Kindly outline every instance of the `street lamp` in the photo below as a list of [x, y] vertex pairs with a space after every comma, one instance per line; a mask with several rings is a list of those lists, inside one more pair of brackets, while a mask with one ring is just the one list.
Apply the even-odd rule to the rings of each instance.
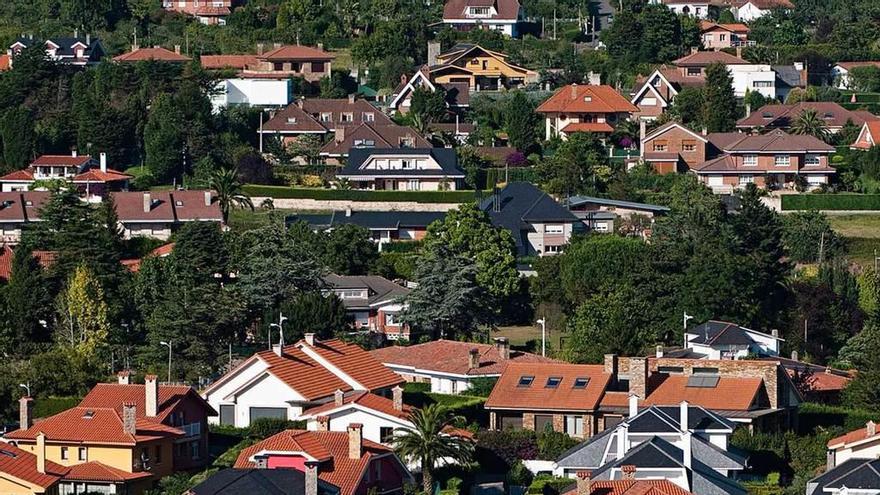
[[546, 356], [546, 318], [541, 318], [536, 321], [536, 323], [541, 325], [542, 331], [542, 356]]
[[270, 323], [269, 327], [268, 338], [268, 346], [270, 351], [272, 349], [271, 338], [271, 328], [276, 327], [279, 331], [280, 338], [279, 343], [283, 349], [284, 343], [283, 328], [283, 324], [288, 318], [282, 315], [284, 314], [279, 312], [279, 319], [278, 323]]
[[172, 342], [174, 341], [169, 340], [168, 342], [164, 341], [160, 341], [160, 345], [167, 346], [168, 348], [168, 382], [170, 385], [171, 381], [172, 358]]
[[687, 348], [687, 335], [686, 337], [687, 329], [687, 325], [689, 320], [694, 319], [694, 317], [689, 315], [685, 312], [683, 314], [683, 328], [684, 348]]
[[23, 383], [18, 385], [20, 386], [18, 387], [24, 388], [26, 391], [28, 397], [31, 397], [31, 392], [29, 383]]

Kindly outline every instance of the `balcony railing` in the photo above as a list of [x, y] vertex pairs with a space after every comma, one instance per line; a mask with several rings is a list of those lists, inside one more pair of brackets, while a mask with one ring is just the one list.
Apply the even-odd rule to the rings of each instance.
[[201, 423], [192, 423], [184, 425], [177, 427], [184, 431], [186, 437], [191, 437], [200, 436], [201, 432]]

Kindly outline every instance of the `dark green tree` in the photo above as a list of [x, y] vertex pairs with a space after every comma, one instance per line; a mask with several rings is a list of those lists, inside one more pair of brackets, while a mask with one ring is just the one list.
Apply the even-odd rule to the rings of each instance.
[[366, 275], [379, 256], [377, 245], [372, 241], [369, 230], [356, 225], [349, 224], [338, 227], [327, 234], [322, 259], [325, 265], [334, 273], [341, 275]]
[[28, 165], [33, 157], [34, 147], [34, 140], [33, 117], [27, 108], [19, 106], [7, 109], [2, 115], [2, 122], [0, 122], [0, 140], [3, 152], [4, 171], [20, 170]]
[[732, 78], [726, 66], [720, 63], [709, 65], [706, 69], [706, 83], [704, 89], [703, 123], [709, 132], [727, 132], [735, 129], [737, 110], [736, 100], [732, 84]]
[[0, 328], [0, 353], [7, 355], [21, 355], [32, 349], [34, 344], [43, 343], [50, 340], [48, 323], [51, 319], [52, 300], [47, 282], [37, 259], [33, 256], [30, 248], [26, 245], [18, 245], [13, 256], [10, 278], [3, 292], [4, 312], [4, 320]]
[[539, 116], [535, 112], [535, 106], [523, 91], [516, 91], [506, 104], [504, 110], [505, 127], [510, 145], [524, 153], [528, 153], [534, 150], [539, 137], [538, 130], [542, 122]]
[[641, 50], [640, 61], [653, 62], [666, 62], [676, 59], [680, 54], [682, 40], [681, 35], [681, 26], [678, 16], [664, 4], [651, 4], [644, 8], [640, 17], [642, 27]]
[[160, 95], [153, 102], [144, 131], [144, 137], [146, 157], [146, 165], [150, 170], [154, 178], [160, 181], [169, 181], [173, 178], [182, 176], [185, 171], [183, 166], [185, 137], [184, 132], [184, 116], [170, 95]]
[[319, 339], [327, 339], [332, 338], [338, 334], [347, 331], [352, 323], [341, 300], [333, 294], [325, 295], [318, 291], [311, 291], [300, 294], [290, 301], [283, 304], [282, 308], [283, 314], [296, 324], [285, 331], [285, 341], [294, 342], [302, 338], [304, 333], [315, 333]]
[[550, 159], [546, 159], [539, 167], [539, 171], [549, 192], [565, 195], [571, 195], [579, 193], [593, 193], [603, 191], [607, 183], [612, 178], [612, 170], [609, 164], [607, 151], [597, 136], [591, 133], [574, 133], [565, 141], [559, 144], [554, 155]]

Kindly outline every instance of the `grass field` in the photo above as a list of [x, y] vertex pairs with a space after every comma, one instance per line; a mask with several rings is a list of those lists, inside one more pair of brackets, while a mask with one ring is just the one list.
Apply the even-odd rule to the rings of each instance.
[[862, 265], [873, 263], [875, 250], [880, 251], [880, 215], [829, 215], [828, 219], [833, 229], [841, 235], [846, 238], [848, 255], [852, 261]]
[[252, 230], [264, 226], [269, 222], [271, 213], [273, 212], [283, 218], [290, 214], [294, 213], [294, 211], [281, 209], [267, 210], [259, 208], [259, 204], [254, 206], [258, 207], [253, 212], [248, 209], [233, 209], [230, 214], [229, 223], [230, 228], [237, 231]]
[[[531, 351], [540, 353], [541, 329], [539, 325], [533, 326], [510, 326], [500, 327], [490, 335], [492, 338], [503, 337], [507, 337], [512, 346], [521, 348], [526, 347], [530, 341], [534, 341], [534, 346], [529, 347]], [[560, 348], [560, 332], [548, 329], [547, 341], [548, 351]]]

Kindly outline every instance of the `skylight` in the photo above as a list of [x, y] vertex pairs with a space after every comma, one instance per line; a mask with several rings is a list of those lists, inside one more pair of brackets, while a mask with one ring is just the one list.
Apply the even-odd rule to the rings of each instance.
[[7, 457], [16, 458], [17, 456], [16, 454], [10, 451], [2, 449], [0, 449], [0, 455], [7, 456]]
[[532, 384], [534, 380], [534, 376], [521, 376], [519, 380], [518, 385], [520, 387], [528, 387]]
[[87, 410], [83, 415], [83, 418], [87, 419], [91, 419], [94, 417], [95, 413], [95, 412], [91, 410]]
[[584, 387], [585, 389], [588, 384], [590, 379], [587, 377], [577, 377], [574, 381], [572, 388], [579, 389], [583, 389]]
[[545, 387], [548, 388], [557, 388], [561, 382], [562, 381], [562, 377], [554, 376], [550, 376], [552, 377], [548, 377]]
[[687, 387], [692, 388], [715, 388], [718, 384], [719, 380], [719, 376], [703, 375], [693, 375], [688, 378]]

